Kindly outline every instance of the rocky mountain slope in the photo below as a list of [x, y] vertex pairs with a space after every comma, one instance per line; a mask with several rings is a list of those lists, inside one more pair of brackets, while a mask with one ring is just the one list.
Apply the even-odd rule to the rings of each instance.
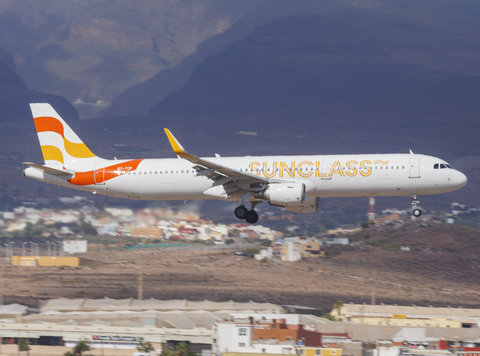
[[32, 118], [29, 106], [29, 103], [36, 102], [49, 102], [56, 107], [59, 113], [74, 120], [78, 119], [77, 111], [66, 99], [60, 96], [48, 94], [32, 90], [28, 88], [19, 76], [15, 73], [15, 69], [11, 54], [7, 51], [0, 47], [0, 106], [1, 110], [0, 115], [0, 123], [15, 121], [27, 121], [32, 122]]
[[[216, 53], [216, 47], [243, 37], [260, 24], [286, 14], [308, 12], [312, 6], [323, 11], [344, 2], [328, 0], [320, 5], [316, 1], [306, 0], [303, 5], [284, 0], [236, 0], [232, 1], [210, 0], [189, 1], [143, 0], [133, 2], [125, 0], [89, 0], [80, 2], [49, 0], [39, 2], [34, 0], [10, 1], [0, 3], [0, 44], [13, 53], [20, 75], [31, 88], [65, 96], [79, 108], [82, 118], [92, 118], [110, 106], [110, 102], [122, 92], [151, 78], [162, 70], [175, 67], [185, 58], [196, 52], [199, 44], [210, 38], [224, 33], [238, 21], [243, 20], [242, 24], [218, 41], [210, 44], [210, 49], [194, 58], [195, 64], [210, 53]], [[175, 77], [172, 88], [162, 90], [173, 90], [180, 88], [183, 79]], [[137, 112], [133, 110], [123, 113], [121, 109], [109, 113], [119, 115]]]
[[210, 114], [215, 112], [250, 111], [303, 108], [339, 102], [358, 102], [415, 89], [456, 75], [479, 76], [480, 72], [477, 65], [480, 55], [479, 39], [474, 29], [480, 25], [480, 21], [458, 24], [455, 17], [449, 21], [433, 16], [428, 21], [385, 5], [379, 9], [351, 8], [340, 9], [321, 16], [291, 16], [278, 19], [260, 27], [251, 35], [228, 46], [225, 51], [207, 59], [196, 67], [190, 80], [182, 89], [166, 98], [152, 109], [152, 113], [181, 112]]

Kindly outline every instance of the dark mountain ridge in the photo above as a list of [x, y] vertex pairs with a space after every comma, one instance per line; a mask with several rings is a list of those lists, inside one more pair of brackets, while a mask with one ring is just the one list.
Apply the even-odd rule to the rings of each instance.
[[473, 26], [469, 23], [458, 29], [454, 27], [455, 21], [442, 25], [432, 20], [426, 23], [402, 14], [364, 9], [342, 9], [323, 16], [291, 16], [278, 19], [258, 28], [253, 34], [228, 46], [224, 52], [208, 58], [196, 67], [188, 83], [177, 92], [171, 94], [152, 108], [151, 113], [172, 113], [177, 112], [210, 114], [216, 112], [248, 111], [301, 108], [339, 102], [358, 102], [402, 92], [440, 81], [453, 75], [480, 75], [476, 64], [480, 54], [478, 38], [469, 32]]
[[14, 68], [12, 62], [8, 63], [11, 56], [8, 52], [0, 47], [0, 108], [1, 106], [0, 122], [21, 121], [32, 121], [31, 111], [30, 113], [29, 103], [42, 102], [47, 102], [52, 104], [60, 114], [68, 117], [73, 120], [79, 120], [78, 115], [76, 110], [65, 98], [58, 96], [31, 90], [27, 87], [20, 77], [14, 72]]

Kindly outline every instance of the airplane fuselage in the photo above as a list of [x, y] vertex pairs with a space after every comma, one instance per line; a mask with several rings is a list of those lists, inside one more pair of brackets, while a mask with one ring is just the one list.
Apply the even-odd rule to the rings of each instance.
[[[370, 155], [321, 155], [295, 156], [219, 157], [207, 158], [211, 162], [226, 166], [255, 176], [282, 181], [305, 183], [307, 197], [341, 197], [421, 195], [443, 193], [458, 189], [467, 183], [464, 174], [450, 167], [444, 160], [430, 156], [414, 154], [372, 154]], [[57, 176], [30, 168], [25, 169], [25, 176], [66, 187], [122, 198], [154, 200], [182, 200], [215, 199], [241, 200], [241, 197], [226, 197], [221, 186], [215, 187], [213, 181], [204, 176], [198, 176], [193, 164], [183, 159], [142, 159], [138, 160], [114, 160], [78, 165], [71, 177]]]
[[[254, 206], [264, 201], [287, 210], [304, 213], [317, 211], [319, 199], [323, 197], [394, 196], [412, 195], [413, 214], [417, 217], [421, 215], [417, 199], [418, 195], [442, 193], [461, 188], [468, 181], [464, 174], [454, 169], [444, 161], [435, 157], [413, 154], [314, 155], [304, 156], [213, 157], [202, 158], [187, 152], [169, 130], [165, 128], [165, 133], [178, 159], [153, 159], [107, 160], [97, 156], [91, 151], [52, 107], [46, 103], [30, 104], [45, 165], [27, 162], [24, 176], [66, 187], [115, 197], [150, 200], [185, 200], [218, 199], [242, 202], [234, 211], [236, 217], [255, 224], [259, 218]], [[250, 211], [244, 206], [246, 200], [252, 202]]]

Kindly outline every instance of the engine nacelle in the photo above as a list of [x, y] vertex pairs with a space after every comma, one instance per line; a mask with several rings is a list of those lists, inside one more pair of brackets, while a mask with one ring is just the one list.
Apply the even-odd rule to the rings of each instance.
[[317, 212], [318, 209], [319, 197], [308, 197], [306, 198], [305, 198], [304, 202], [300, 204], [292, 205], [289, 204], [285, 205], [285, 209], [288, 211], [303, 213]]
[[272, 205], [278, 206], [295, 205], [302, 204], [305, 199], [305, 185], [302, 183], [284, 183], [282, 184], [271, 184], [264, 190], [254, 195], [259, 199], [269, 200]]

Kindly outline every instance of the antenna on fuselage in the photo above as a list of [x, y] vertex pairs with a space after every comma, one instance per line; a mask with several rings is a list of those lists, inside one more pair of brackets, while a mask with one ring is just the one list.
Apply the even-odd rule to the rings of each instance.
[[411, 149], [409, 150], [410, 154], [414, 154]]

